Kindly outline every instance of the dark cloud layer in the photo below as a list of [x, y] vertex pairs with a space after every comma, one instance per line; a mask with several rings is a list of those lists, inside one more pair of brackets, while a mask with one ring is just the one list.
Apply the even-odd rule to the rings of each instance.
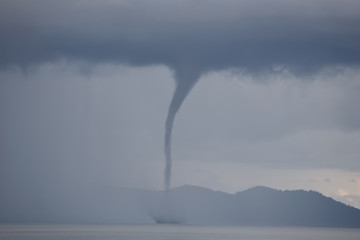
[[23, 66], [62, 58], [95, 62], [115, 62], [138, 65], [164, 64], [178, 71], [190, 68], [199, 73], [233, 67], [238, 67], [252, 71], [266, 70], [276, 66], [285, 66], [296, 72], [309, 72], [325, 66], [340, 65], [358, 65], [360, 61], [360, 1], [350, 1], [318, 0], [312, 1], [283, 1], [279, 0], [259, 1], [134, 1], [91, 1], [5, 0], [0, 3], [0, 38], [1, 66], [19, 65]]

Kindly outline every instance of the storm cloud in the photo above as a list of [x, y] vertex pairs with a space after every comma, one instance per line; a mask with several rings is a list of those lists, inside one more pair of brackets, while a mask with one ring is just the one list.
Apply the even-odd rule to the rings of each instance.
[[354, 1], [317, 0], [313, 1], [283, 1], [279, 0], [259, 1], [164, 1], [160, 0], [152, 1], [84, 1], [6, 0], [0, 2], [0, 50], [2, 54], [0, 61], [2, 67], [15, 65], [24, 66], [63, 58], [97, 63], [111, 62], [135, 65], [146, 65], [163, 64], [179, 72], [185, 69], [200, 73], [215, 70], [238, 67], [251, 72], [267, 71], [279, 66], [284, 67], [298, 73], [309, 73], [326, 66], [343, 65], [358, 65], [360, 61], [360, 2]]

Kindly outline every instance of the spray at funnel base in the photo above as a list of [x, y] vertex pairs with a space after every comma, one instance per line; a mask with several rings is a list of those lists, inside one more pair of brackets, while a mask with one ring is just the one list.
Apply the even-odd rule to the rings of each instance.
[[160, 224], [182, 224], [186, 222], [186, 211], [182, 203], [179, 199], [175, 198], [171, 191], [167, 191], [169, 192], [164, 192], [164, 194], [155, 204], [150, 210], [149, 212], [149, 216], [153, 219], [155, 223]]

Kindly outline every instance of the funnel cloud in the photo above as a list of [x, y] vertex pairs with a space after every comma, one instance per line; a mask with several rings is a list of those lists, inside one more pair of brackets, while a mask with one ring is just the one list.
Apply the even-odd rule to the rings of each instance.
[[199, 80], [200, 74], [193, 71], [188, 71], [191, 69], [185, 69], [187, 70], [179, 71], [175, 72], [176, 87], [170, 104], [166, 121], [165, 128], [165, 141], [164, 151], [166, 160], [165, 173], [165, 189], [169, 191], [171, 179], [171, 169], [172, 165], [171, 148], [171, 142], [173, 126], [176, 114], [180, 108], [182, 104], [194, 85]]

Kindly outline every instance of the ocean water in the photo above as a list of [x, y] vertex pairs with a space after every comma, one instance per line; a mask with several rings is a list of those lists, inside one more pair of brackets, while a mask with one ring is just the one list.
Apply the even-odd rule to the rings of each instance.
[[291, 227], [246, 227], [200, 226], [172, 225], [0, 225], [0, 239], [4, 240], [84, 240], [88, 239], [95, 240], [190, 240], [271, 240], [360, 240], [360, 229], [330, 228], [313, 228]]

